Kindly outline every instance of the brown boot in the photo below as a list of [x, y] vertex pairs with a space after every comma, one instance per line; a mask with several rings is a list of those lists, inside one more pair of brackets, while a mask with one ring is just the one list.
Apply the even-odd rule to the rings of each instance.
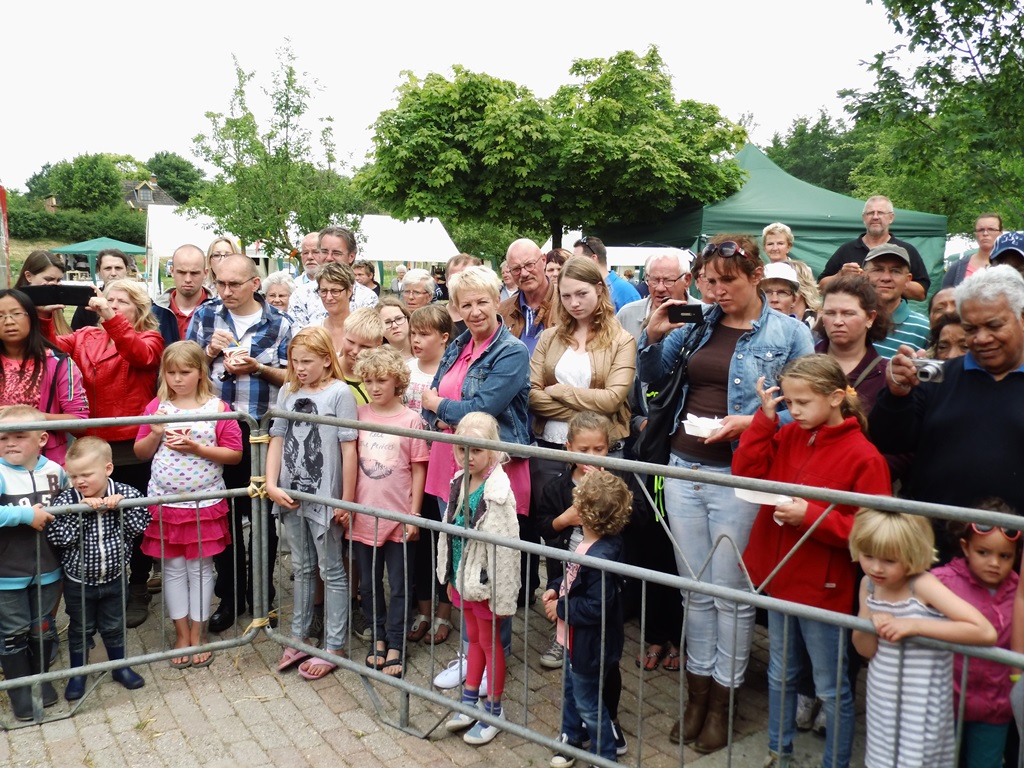
[[693, 745], [694, 750], [703, 753], [711, 753], [727, 746], [730, 734], [729, 725], [729, 711], [730, 689], [712, 680], [710, 693], [708, 697], [707, 716], [702, 728]]
[[[711, 689], [712, 677], [700, 676], [687, 671], [686, 676], [688, 697], [681, 728], [683, 744], [691, 744], [697, 739], [704, 726], [708, 711], [709, 693]], [[679, 743], [679, 724], [676, 725], [674, 743]]]
[[149, 616], [149, 605], [152, 597], [149, 592], [147, 584], [128, 584], [128, 596], [125, 614], [125, 623], [127, 628], [139, 627]]

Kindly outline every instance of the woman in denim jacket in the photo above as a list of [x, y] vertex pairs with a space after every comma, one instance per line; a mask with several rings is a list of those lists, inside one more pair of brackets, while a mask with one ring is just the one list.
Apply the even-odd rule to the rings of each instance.
[[[687, 379], [676, 407], [669, 466], [730, 475], [732, 451], [760, 404], [754, 385], [763, 376], [767, 387], [776, 385], [781, 370], [790, 359], [813, 353], [812, 337], [806, 325], [769, 308], [758, 286], [764, 272], [757, 244], [748, 237], [719, 235], [702, 253], [709, 296], [717, 304], [705, 307], [704, 324], [670, 323], [667, 308], [682, 301], [667, 301], [652, 313], [649, 325], [639, 341], [638, 379], [654, 386], [670, 375], [684, 347], [696, 348], [689, 360]], [[681, 727], [678, 722], [670, 736], [709, 753], [727, 745], [730, 690], [742, 685], [750, 651], [755, 615], [754, 607], [708, 596], [684, 593], [688, 609], [686, 632], [688, 702]], [[680, 575], [693, 577], [711, 553], [717, 539], [725, 535], [700, 579], [721, 586], [741, 589], [748, 586], [735, 553], [744, 551], [759, 506], [736, 498], [731, 488], [677, 479], [665, 479], [664, 493], [670, 528], [684, 556], [676, 555]], [[721, 418], [721, 427], [708, 438], [690, 437], [679, 425], [686, 415]]]

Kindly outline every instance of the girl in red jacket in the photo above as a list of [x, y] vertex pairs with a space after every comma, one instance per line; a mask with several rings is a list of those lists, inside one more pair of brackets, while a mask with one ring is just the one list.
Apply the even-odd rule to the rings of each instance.
[[[867, 421], [838, 363], [830, 356], [818, 354], [798, 358], [787, 365], [780, 377], [780, 386], [765, 390], [763, 377], [756, 384], [762, 404], [734, 455], [732, 468], [735, 475], [876, 495], [890, 495], [891, 486], [887, 463], [866, 437]], [[850, 559], [848, 539], [857, 508], [798, 498], [776, 505], [761, 506], [743, 558], [753, 584], [773, 597], [848, 614], [854, 604], [857, 571]], [[827, 726], [823, 766], [849, 766], [854, 732], [854, 705], [847, 672], [848, 639], [843, 628], [770, 611], [769, 616], [769, 748], [773, 765], [787, 765], [793, 749], [797, 688], [804, 648], [810, 658], [816, 695], [824, 701]], [[784, 400], [793, 422], [780, 426], [775, 407]], [[796, 548], [799, 541], [810, 530], [810, 537]]]

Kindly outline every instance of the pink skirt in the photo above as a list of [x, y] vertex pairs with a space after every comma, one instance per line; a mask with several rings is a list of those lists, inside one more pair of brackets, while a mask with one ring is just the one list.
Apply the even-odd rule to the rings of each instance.
[[227, 500], [221, 500], [214, 505], [197, 508], [193, 506], [149, 506], [153, 520], [143, 534], [141, 549], [143, 553], [155, 558], [168, 558], [183, 557], [187, 560], [210, 557], [223, 551], [231, 542]]

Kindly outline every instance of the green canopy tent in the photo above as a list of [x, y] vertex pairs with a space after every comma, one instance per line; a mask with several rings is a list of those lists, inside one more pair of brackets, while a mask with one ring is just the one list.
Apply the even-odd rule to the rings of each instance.
[[[65, 246], [49, 249], [54, 253], [70, 256], [78, 256], [87, 258], [88, 270], [91, 279], [96, 273], [96, 257], [99, 252], [107, 249], [116, 248], [130, 256], [143, 255], [147, 252], [145, 248], [111, 238], [102, 237]], [[67, 270], [84, 271], [86, 264], [85, 260], [73, 259], [70, 263], [66, 260]]]
[[[709, 237], [719, 233], [743, 233], [759, 237], [765, 225], [775, 222], [785, 223], [793, 230], [795, 242], [790, 257], [806, 262], [817, 276], [838, 247], [864, 233], [862, 217], [864, 201], [820, 188], [791, 176], [776, 165], [757, 147], [749, 143], [736, 155], [736, 161], [748, 174], [748, 179], [740, 190], [725, 200], [700, 207], [679, 211], [658, 223], [625, 227], [607, 227], [597, 232], [608, 245], [669, 245], [696, 249], [703, 246]], [[895, 236], [912, 244], [917, 248], [930, 271], [933, 292], [941, 284], [947, 220], [945, 216], [896, 208], [892, 230]]]

